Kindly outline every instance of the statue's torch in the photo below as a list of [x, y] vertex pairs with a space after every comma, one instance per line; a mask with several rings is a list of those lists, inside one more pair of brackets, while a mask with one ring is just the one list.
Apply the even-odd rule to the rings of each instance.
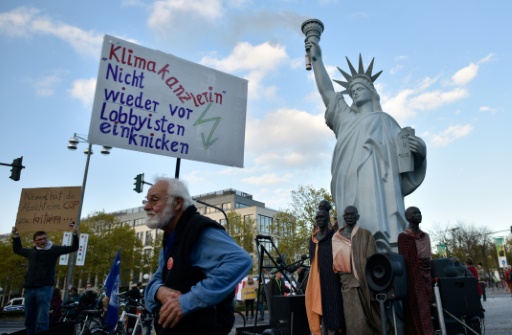
[[[302, 22], [301, 28], [302, 32], [306, 35], [305, 44], [309, 40], [313, 40], [318, 43], [320, 41], [320, 37], [324, 29], [324, 25], [320, 20], [316, 19], [310, 19]], [[305, 57], [306, 61], [306, 70], [311, 70], [311, 60], [309, 52], [309, 48], [307, 48]]]

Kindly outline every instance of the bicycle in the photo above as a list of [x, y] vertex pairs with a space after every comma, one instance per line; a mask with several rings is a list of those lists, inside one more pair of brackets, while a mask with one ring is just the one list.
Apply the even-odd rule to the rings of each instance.
[[[136, 335], [151, 335], [153, 319], [150, 314], [146, 309], [144, 304], [140, 301], [136, 301], [126, 296], [127, 301], [124, 307], [123, 311], [119, 320], [118, 325], [125, 325], [125, 329], [127, 332], [127, 334]], [[134, 318], [136, 319], [135, 323], [131, 329], [128, 329], [128, 323], [129, 318]], [[128, 311], [135, 309], [135, 313], [134, 313]]]
[[[111, 331], [106, 330], [104, 326], [100, 329], [96, 329], [91, 335], [152, 335], [152, 325], [153, 319], [145, 308], [144, 304], [125, 296], [125, 293], [121, 293], [118, 297], [123, 298], [127, 301], [121, 304], [122, 312], [116, 324], [115, 328]], [[128, 329], [128, 322], [129, 318], [135, 318], [136, 320], [132, 329]], [[128, 312], [131, 308], [135, 309], [135, 313]]]
[[94, 309], [90, 310], [82, 310], [76, 320], [74, 334], [77, 335], [103, 335], [104, 333], [102, 318], [103, 311], [99, 309]]

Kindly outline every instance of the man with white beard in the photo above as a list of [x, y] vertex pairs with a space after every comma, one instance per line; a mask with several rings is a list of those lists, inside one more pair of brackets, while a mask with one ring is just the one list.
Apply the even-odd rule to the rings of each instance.
[[153, 229], [162, 229], [164, 233], [162, 248], [159, 255], [159, 266], [145, 290], [145, 300], [147, 308], [157, 315], [155, 319], [155, 327], [158, 335], [169, 334], [228, 334], [233, 326], [234, 320], [233, 303], [235, 288], [252, 267], [252, 259], [226, 232], [223, 227], [214, 221], [199, 214], [185, 185], [180, 179], [159, 178], [148, 191], [146, 198], [143, 202], [147, 217], [146, 225]]

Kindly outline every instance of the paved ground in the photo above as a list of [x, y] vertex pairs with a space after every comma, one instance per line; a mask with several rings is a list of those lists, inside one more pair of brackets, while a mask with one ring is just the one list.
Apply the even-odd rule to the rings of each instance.
[[[487, 301], [483, 302], [482, 303], [485, 310], [484, 329], [486, 335], [508, 335], [512, 334], [512, 296], [509, 291], [499, 290], [487, 290]], [[23, 322], [11, 322], [0, 319], [0, 334], [8, 334], [23, 329]], [[235, 326], [229, 335], [236, 335], [236, 328], [243, 327], [243, 320], [237, 313], [235, 320]], [[262, 322], [258, 321], [258, 324], [268, 324], [268, 312], [265, 321]], [[254, 325], [254, 320], [248, 320], [249, 324], [246, 325], [250, 326]]]
[[[482, 334], [489, 335], [512, 335], [512, 296], [508, 290], [492, 290], [487, 289], [487, 300], [484, 302], [482, 301], [483, 308], [486, 310], [483, 325]], [[231, 331], [230, 335], [236, 335], [236, 328], [243, 327], [243, 322], [241, 317], [237, 315], [235, 321], [234, 329]], [[263, 323], [258, 322], [258, 324], [269, 324], [267, 313], [267, 317]], [[254, 320], [248, 320], [251, 322], [246, 326], [254, 326]]]

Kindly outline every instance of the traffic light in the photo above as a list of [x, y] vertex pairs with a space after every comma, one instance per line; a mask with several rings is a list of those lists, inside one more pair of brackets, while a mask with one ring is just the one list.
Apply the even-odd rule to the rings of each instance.
[[22, 165], [23, 155], [22, 157], [14, 159], [12, 165], [10, 178], [14, 180], [15, 181], [20, 181], [21, 169], [25, 167]]
[[143, 172], [142, 174], [138, 174], [134, 179], [135, 179], [134, 186], [135, 184], [134, 192], [135, 190], [138, 194], [139, 193], [143, 192], [144, 176]]

